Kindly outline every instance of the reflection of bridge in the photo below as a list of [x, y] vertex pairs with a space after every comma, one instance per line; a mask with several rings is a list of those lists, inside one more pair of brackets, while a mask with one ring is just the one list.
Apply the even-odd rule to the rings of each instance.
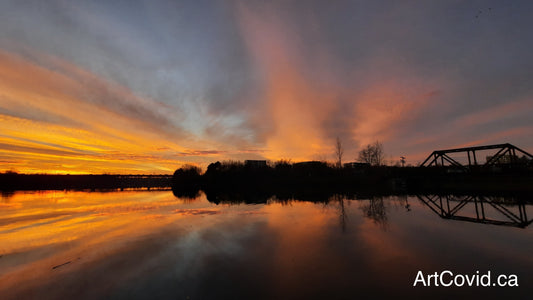
[[[533, 155], [511, 144], [507, 143], [505, 144], [501, 144], [482, 146], [471, 147], [441, 150], [437, 150], [432, 152], [420, 166], [443, 166], [447, 165], [462, 168], [468, 170], [467, 166], [470, 167], [474, 165], [491, 166], [501, 164], [513, 165], [531, 163], [533, 159]], [[495, 154], [487, 158], [487, 161], [483, 164], [478, 164], [478, 159], [476, 155], [476, 151], [482, 151], [485, 150], [498, 150]], [[467, 153], [468, 165], [466, 166], [449, 156], [452, 153]], [[517, 153], [522, 154], [525, 159], [518, 158]]]
[[[512, 202], [512, 206], [518, 208], [518, 213], [512, 211], [502, 204], [511, 203], [501, 198], [495, 197], [473, 196], [453, 197], [455, 196], [422, 196], [418, 195], [417, 197], [434, 212], [444, 219], [448, 219], [488, 224], [510, 226], [524, 228], [533, 222], [533, 219], [528, 220], [526, 212], [526, 206], [524, 202]], [[471, 212], [469, 217], [466, 207], [473, 208], [475, 212]], [[491, 216], [488, 216], [489, 212]], [[494, 217], [499, 216], [499, 218]]]

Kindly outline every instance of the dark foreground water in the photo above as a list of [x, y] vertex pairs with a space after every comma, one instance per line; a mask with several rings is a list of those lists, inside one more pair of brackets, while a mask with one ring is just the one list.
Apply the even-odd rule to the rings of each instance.
[[[533, 205], [499, 197], [452, 197], [416, 196], [370, 197], [356, 200], [336, 195], [323, 202], [287, 201], [279, 202], [272, 198], [265, 204], [216, 204], [209, 202], [203, 194], [194, 199], [175, 198], [171, 191], [75, 192], [48, 191], [5, 195], [0, 200], [0, 299], [271, 299], [301, 299], [438, 298], [502, 298], [533, 299], [533, 226], [528, 224], [533, 218]], [[421, 280], [413, 287], [420, 270], [428, 284], [427, 276], [445, 270], [444, 283], [475, 275], [479, 277], [473, 284], [486, 283], [488, 276], [479, 282], [481, 276], [490, 273], [490, 287], [484, 287], [446, 287], [438, 286], [424, 287]], [[518, 287], [493, 287], [499, 275], [505, 275], [501, 283], [518, 284]]]

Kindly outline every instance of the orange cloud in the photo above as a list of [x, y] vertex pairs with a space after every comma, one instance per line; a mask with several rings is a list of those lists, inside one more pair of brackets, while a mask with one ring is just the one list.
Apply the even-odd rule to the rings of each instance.
[[414, 122], [419, 113], [426, 107], [428, 101], [433, 95], [419, 92], [425, 91], [430, 87], [422, 87], [418, 89], [409, 89], [392, 81], [371, 86], [365, 91], [358, 95], [353, 95], [358, 99], [354, 108], [354, 121], [352, 129], [353, 136], [358, 142], [361, 147], [377, 140], [382, 141], [386, 141], [392, 138], [394, 134], [398, 134], [400, 129]]
[[335, 106], [331, 92], [325, 92], [312, 86], [305, 78], [301, 71], [298, 55], [293, 46], [291, 33], [278, 20], [263, 16], [258, 16], [241, 5], [240, 13], [245, 41], [263, 75], [265, 89], [264, 100], [265, 104], [258, 116], [259, 122], [265, 124], [267, 157], [274, 159], [291, 157], [296, 160], [304, 160], [309, 159], [315, 154], [329, 151], [330, 146], [321, 125], [330, 114]]
[[139, 98], [125, 88], [98, 78], [94, 75], [56, 58], [32, 53], [32, 59], [26, 59], [18, 55], [0, 51], [0, 160], [14, 163], [1, 165], [0, 171], [12, 170], [28, 173], [52, 172], [59, 173], [172, 173], [180, 163], [186, 162], [180, 153], [193, 153], [198, 156], [213, 154], [201, 150], [205, 145], [191, 138], [173, 122], [172, 113], [179, 117], [179, 112], [176, 108], [148, 99]]
[[[272, 159], [291, 158], [298, 160], [316, 159], [317, 157], [330, 158], [333, 152], [334, 139], [338, 136], [344, 138], [344, 144], [353, 146], [346, 154], [355, 156], [355, 149], [378, 140], [386, 142], [403, 127], [415, 122], [418, 115], [427, 106], [428, 100], [434, 96], [433, 85], [405, 71], [406, 77], [398, 80], [392, 75], [358, 85], [357, 75], [349, 74], [352, 78], [346, 78], [344, 71], [337, 70], [335, 66], [343, 65], [331, 53], [327, 43], [321, 41], [319, 30], [313, 36], [315, 44], [306, 43], [304, 48], [300, 35], [289, 22], [267, 6], [260, 10], [249, 9], [245, 4], [236, 6], [245, 42], [264, 80], [264, 106], [258, 115], [259, 123], [265, 123], [266, 156]], [[393, 65], [389, 62], [380, 62], [372, 65], [389, 67], [397, 72], [408, 69], [400, 64]]]

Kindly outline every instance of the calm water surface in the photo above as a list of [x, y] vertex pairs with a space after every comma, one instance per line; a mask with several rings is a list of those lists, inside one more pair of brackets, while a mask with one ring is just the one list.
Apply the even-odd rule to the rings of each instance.
[[[243, 299], [332, 299], [409, 297], [458, 298], [496, 298], [517, 296], [521, 299], [533, 299], [533, 230], [528, 223], [533, 217], [533, 204], [516, 205], [499, 198], [488, 198], [482, 208], [478, 198], [471, 199], [424, 196], [369, 197], [360, 200], [335, 195], [322, 202], [290, 201], [277, 201], [273, 198], [262, 204], [217, 204], [209, 202], [203, 193], [195, 199], [178, 198], [168, 191], [77, 192], [48, 191], [44, 192], [20, 192], [0, 198], [0, 299], [7, 299]], [[428, 274], [449, 270], [455, 274], [484, 274], [490, 271], [493, 282], [499, 274], [517, 274], [519, 287], [508, 288], [490, 287], [468, 287], [454, 288], [413, 286], [418, 270]]]

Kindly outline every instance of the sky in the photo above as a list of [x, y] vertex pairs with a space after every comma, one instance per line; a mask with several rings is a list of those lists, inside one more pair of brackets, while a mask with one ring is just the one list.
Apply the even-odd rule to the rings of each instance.
[[357, 153], [366, 145], [380, 140], [390, 165], [404, 155], [408, 164], [417, 165], [434, 150], [508, 142], [533, 153], [533, 1], [222, 1], [31, 1], [0, 0], [0, 170], [27, 173], [116, 173], [170, 174], [183, 164], [194, 164], [203, 168], [214, 161], [256, 159], [301, 161], [312, 160], [334, 161], [335, 138], [342, 140], [345, 161], [356, 161]]

